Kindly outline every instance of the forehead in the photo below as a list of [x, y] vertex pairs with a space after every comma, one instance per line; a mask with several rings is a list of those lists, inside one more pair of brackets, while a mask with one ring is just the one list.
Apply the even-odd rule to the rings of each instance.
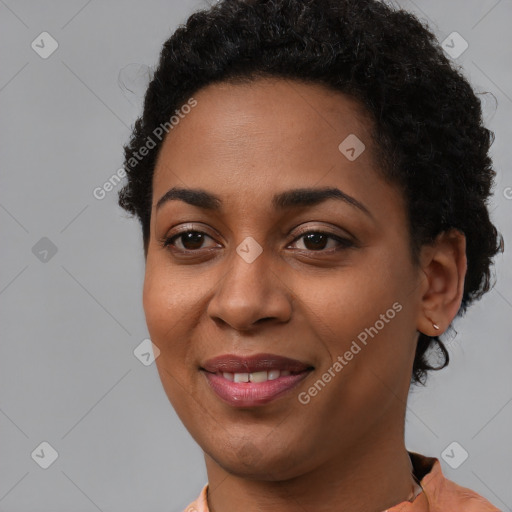
[[[242, 84], [218, 83], [207, 86], [193, 95], [198, 104], [187, 114], [183, 115], [164, 140], [156, 166], [153, 183], [153, 204], [172, 186], [190, 186], [219, 191], [227, 198], [252, 197], [280, 189], [332, 185], [341, 186], [354, 192], [356, 182], [368, 191], [376, 186], [377, 173], [370, 136], [371, 124], [360, 104], [350, 97], [321, 85], [281, 79], [265, 78]], [[339, 149], [345, 140], [363, 144], [366, 149], [352, 162]]]

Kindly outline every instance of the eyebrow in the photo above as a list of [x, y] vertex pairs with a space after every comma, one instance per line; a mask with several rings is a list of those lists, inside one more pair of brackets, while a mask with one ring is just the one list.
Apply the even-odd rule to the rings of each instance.
[[[340, 200], [360, 210], [373, 219], [373, 216], [366, 206], [359, 201], [335, 187], [325, 187], [323, 188], [301, 188], [285, 191], [274, 195], [271, 202], [274, 210], [279, 211], [299, 207], [305, 207], [317, 205], [329, 199], [335, 199]], [[156, 210], [160, 209], [165, 203], [174, 200], [180, 200], [190, 205], [200, 208], [212, 211], [221, 211], [223, 202], [219, 197], [202, 189], [196, 189], [177, 187], [173, 187], [164, 194], [158, 201], [156, 205]]]

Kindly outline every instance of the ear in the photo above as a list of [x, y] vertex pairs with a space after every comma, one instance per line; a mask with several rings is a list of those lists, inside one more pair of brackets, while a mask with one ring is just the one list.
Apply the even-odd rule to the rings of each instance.
[[[465, 277], [467, 268], [466, 247], [466, 239], [463, 233], [455, 229], [450, 229], [439, 234], [434, 243], [423, 247], [421, 251], [420, 259], [421, 269], [425, 276], [423, 280], [424, 284], [417, 322], [417, 330], [429, 336], [435, 336], [444, 332], [455, 317], [460, 307], [463, 294]], [[434, 328], [433, 323], [438, 325], [439, 329]]]

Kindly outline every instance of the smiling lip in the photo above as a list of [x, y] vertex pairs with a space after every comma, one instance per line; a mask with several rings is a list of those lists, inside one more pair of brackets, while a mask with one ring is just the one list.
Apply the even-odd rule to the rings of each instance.
[[298, 360], [272, 354], [263, 353], [250, 356], [239, 356], [231, 354], [222, 355], [208, 360], [202, 365], [202, 369], [210, 373], [225, 372], [236, 373], [265, 371], [276, 370], [286, 370], [295, 373], [301, 372], [313, 367]]
[[[204, 374], [212, 390], [225, 402], [234, 407], [246, 407], [261, 406], [277, 398], [296, 386], [309, 374], [313, 367], [297, 360], [271, 354], [259, 354], [252, 356], [239, 356], [228, 354], [208, 360], [200, 369]], [[257, 372], [270, 372], [274, 370], [274, 375], [279, 370], [279, 377], [261, 382], [235, 382], [223, 374], [249, 374]]]

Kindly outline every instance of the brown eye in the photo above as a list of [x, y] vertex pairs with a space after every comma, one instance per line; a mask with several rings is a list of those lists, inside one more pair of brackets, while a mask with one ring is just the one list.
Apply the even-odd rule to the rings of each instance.
[[304, 242], [305, 247], [309, 250], [320, 250], [324, 249], [329, 239], [329, 237], [321, 233], [310, 233], [303, 236]]
[[[188, 230], [173, 236], [164, 240], [164, 247], [172, 246], [178, 249], [186, 251], [192, 251], [197, 250], [203, 248], [202, 246], [206, 239], [214, 240], [205, 233], [198, 231], [192, 230]], [[181, 240], [181, 243], [175, 244], [175, 240]]]
[[[328, 233], [317, 231], [310, 231], [302, 234], [297, 238], [296, 238], [294, 242], [303, 239], [304, 249], [314, 251], [316, 252], [328, 249], [334, 249], [342, 247], [350, 247], [354, 244], [349, 240]], [[326, 247], [330, 241], [337, 242], [328, 247]], [[301, 249], [303, 248], [299, 247], [297, 248]]]

